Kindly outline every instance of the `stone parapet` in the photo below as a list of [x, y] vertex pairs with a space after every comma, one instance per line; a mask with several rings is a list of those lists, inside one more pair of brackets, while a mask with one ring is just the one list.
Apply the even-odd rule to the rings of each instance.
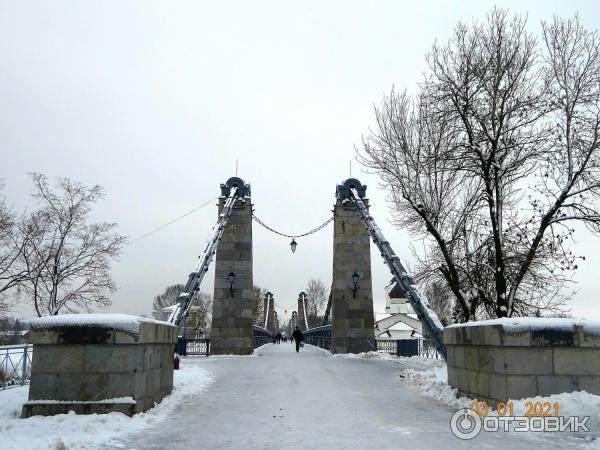
[[556, 394], [581, 390], [600, 396], [600, 324], [568, 319], [519, 318], [515, 319], [501, 319], [449, 326], [444, 331], [444, 343], [448, 350], [448, 384], [471, 397], [487, 401], [494, 405], [508, 400]]
[[116, 411], [131, 415], [151, 408], [173, 390], [173, 353], [177, 335], [177, 327], [166, 323], [122, 314], [71, 314], [32, 320], [29, 342], [34, 345], [29, 394], [29, 400], [23, 407], [22, 416], [61, 414], [72, 410], [78, 413], [100, 413]]

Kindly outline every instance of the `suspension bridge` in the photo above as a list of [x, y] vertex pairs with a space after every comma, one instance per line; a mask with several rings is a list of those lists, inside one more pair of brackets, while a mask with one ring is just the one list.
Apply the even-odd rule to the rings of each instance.
[[[300, 292], [297, 309], [293, 314], [293, 321], [303, 331], [307, 342], [325, 348], [335, 354], [369, 352], [377, 349], [374, 334], [373, 296], [371, 278], [371, 241], [375, 244], [400, 291], [406, 296], [440, 355], [447, 358], [442, 335], [443, 327], [425, 297], [400, 261], [369, 211], [365, 185], [355, 178], [350, 178], [337, 185], [333, 216], [314, 229], [299, 235], [291, 235], [280, 232], [267, 225], [253, 213], [250, 184], [235, 176], [221, 185], [218, 218], [210, 233], [205, 247], [188, 279], [167, 322], [181, 327], [205, 276], [214, 259], [215, 269], [214, 293], [210, 348], [207, 343], [202, 352], [216, 355], [225, 354], [251, 355], [255, 348], [273, 340], [275, 312], [273, 294], [269, 292], [265, 296], [263, 321], [253, 324], [252, 313], [253, 263], [252, 223], [256, 222], [270, 231], [292, 239], [290, 248], [295, 251], [296, 239], [320, 231], [333, 221], [333, 278], [323, 323], [310, 328], [307, 318], [306, 293]], [[186, 340], [179, 342], [178, 348], [182, 354], [188, 353], [187, 346], [196, 344]]]
[[[497, 402], [569, 391], [559, 383], [576, 379], [598, 392], [589, 375], [597, 369], [597, 362], [596, 334], [583, 328], [557, 332], [553, 326], [523, 330], [517, 334], [497, 324], [444, 328], [370, 213], [365, 186], [352, 177], [337, 186], [332, 218], [299, 236], [280, 233], [253, 215], [250, 184], [235, 176], [221, 186], [216, 223], [166, 323], [122, 315], [61, 317], [43, 318], [32, 322], [33, 359], [29, 360], [27, 347], [18, 350], [22, 363], [11, 364], [24, 383], [30, 366], [31, 378], [28, 401], [22, 405], [22, 417], [63, 414], [73, 410], [79, 414], [121, 412], [131, 415], [150, 410], [171, 393], [174, 385], [173, 343], [180, 354], [231, 355], [219, 358], [187, 358], [178, 374], [189, 377], [199, 374], [214, 381], [206, 391], [180, 395], [175, 408], [151, 426], [118, 443], [117, 448], [417, 448], [462, 448], [469, 445], [448, 424], [461, 411], [409, 388], [400, 381], [411, 374], [404, 369], [423, 370], [423, 359], [357, 357], [353, 354], [378, 350], [374, 334], [373, 296], [371, 278], [371, 241], [394, 279], [394, 288], [407, 298], [437, 352], [448, 364], [429, 359], [430, 367], [446, 371], [449, 385], [476, 398]], [[300, 292], [291, 323], [303, 331], [306, 346], [299, 354], [287, 345], [270, 345], [276, 328], [275, 295], [265, 292], [262, 317], [256, 320], [253, 314], [253, 254], [252, 229], [254, 222], [290, 239], [293, 252], [298, 237], [318, 232], [333, 222], [333, 276], [323, 323], [308, 323], [307, 293]], [[215, 270], [213, 310], [210, 340], [177, 338], [212, 263]], [[537, 442], [504, 432], [481, 435], [477, 443], [491, 449], [505, 444], [515, 449], [529, 448]], [[577, 442], [565, 441], [561, 448], [579, 448]], [[446, 400], [455, 394], [444, 391]]]

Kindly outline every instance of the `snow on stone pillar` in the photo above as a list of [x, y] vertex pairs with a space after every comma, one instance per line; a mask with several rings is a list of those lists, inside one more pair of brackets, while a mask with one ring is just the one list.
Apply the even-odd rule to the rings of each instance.
[[171, 393], [173, 386], [173, 352], [177, 337], [177, 327], [167, 323], [121, 314], [65, 314], [31, 320], [29, 342], [34, 345], [28, 401], [23, 407], [22, 416], [67, 414], [70, 410], [80, 414], [105, 414], [111, 412], [120, 412], [129, 416], [150, 409]]
[[376, 350], [374, 334], [374, 323], [370, 247], [370, 237], [349, 197], [351, 188], [356, 188], [366, 207], [370, 205], [365, 197], [366, 187], [355, 179], [349, 179], [337, 186], [334, 213], [333, 279], [331, 320], [332, 328], [332, 353], [357, 353]]
[[[245, 355], [252, 354], [254, 349], [253, 340], [252, 305], [253, 272], [252, 267], [252, 208], [250, 196], [250, 186], [237, 178], [231, 178], [226, 184], [221, 186], [222, 194], [219, 200], [219, 213], [220, 215], [231, 185], [239, 186], [238, 191], [242, 190], [244, 198], [237, 198], [232, 214], [222, 238], [218, 245], [216, 254], [213, 311], [211, 337], [211, 354], [234, 354]], [[235, 276], [232, 284], [228, 278], [232, 272]]]

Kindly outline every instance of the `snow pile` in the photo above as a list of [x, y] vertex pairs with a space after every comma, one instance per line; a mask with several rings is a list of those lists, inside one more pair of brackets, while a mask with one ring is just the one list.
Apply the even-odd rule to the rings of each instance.
[[445, 371], [446, 364], [443, 361], [435, 359], [418, 356], [406, 357], [398, 357], [385, 352], [372, 351], [355, 354], [350, 353], [344, 354], [334, 354], [330, 357], [337, 358], [355, 359], [374, 360], [379, 360], [392, 361], [398, 364], [419, 370], [428, 369], [434, 367], [439, 367], [443, 366]]
[[127, 436], [162, 422], [175, 410], [180, 408], [180, 402], [204, 390], [213, 380], [211, 374], [206, 370], [199, 367], [198, 360], [184, 359], [181, 370], [174, 372], [174, 388], [173, 393], [152, 409], [131, 417], [116, 412], [108, 414], [77, 415], [73, 412], [49, 417], [37, 416], [20, 420], [22, 405], [28, 400], [28, 386], [0, 391], [0, 446], [3, 450], [42, 449], [66, 449], [115, 448]]
[[30, 325], [32, 330], [38, 329], [68, 327], [101, 327], [114, 329], [135, 336], [139, 335], [141, 323], [152, 323], [164, 325], [172, 325], [162, 321], [124, 314], [62, 314], [62, 315], [43, 317], [31, 320]]
[[478, 326], [501, 325], [503, 329], [506, 333], [520, 333], [532, 330], [541, 330], [550, 329], [564, 331], [574, 331], [575, 327], [583, 329], [584, 332], [596, 335], [600, 335], [600, 322], [596, 321], [583, 320], [563, 318], [547, 318], [525, 317], [517, 318], [504, 318], [481, 321], [476, 321], [459, 324], [454, 324], [445, 328], [469, 327]]
[[351, 353], [341, 354], [334, 354], [330, 357], [336, 358], [359, 359], [370, 359], [389, 360], [396, 359], [388, 353], [372, 351], [366, 352], [355, 354]]
[[[515, 415], [523, 415], [528, 409], [526, 403], [547, 402], [553, 404], [557, 402], [559, 406], [559, 415], [564, 416], [590, 416], [587, 425], [591, 433], [584, 433], [581, 437], [597, 437], [600, 432], [600, 397], [583, 391], [557, 394], [545, 397], [540, 396], [522, 399], [509, 399], [513, 404]], [[420, 390], [427, 396], [454, 408], [468, 408], [475, 400], [465, 397], [459, 397], [457, 389], [451, 388], [447, 383], [447, 370], [444, 362], [424, 370], [405, 369], [401, 376], [403, 380]], [[497, 411], [490, 410], [488, 415], [497, 416]]]
[[88, 404], [92, 405], [97, 404], [113, 404], [117, 403], [122, 404], [136, 404], [136, 401], [132, 397], [128, 396], [129, 397], [120, 397], [100, 400], [88, 401], [59, 400], [35, 400], [26, 402], [25, 405], [35, 404], [33, 405], [42, 404], [84, 404], [82, 405]]
[[457, 408], [469, 407], [473, 400], [463, 397], [458, 397], [458, 391], [449, 386], [447, 382], [447, 368], [445, 364], [437, 360], [429, 360], [435, 361], [439, 364], [431, 364], [428, 368], [420, 369], [406, 369], [402, 372], [401, 376], [404, 381], [414, 386], [423, 392], [427, 396], [450, 406]]

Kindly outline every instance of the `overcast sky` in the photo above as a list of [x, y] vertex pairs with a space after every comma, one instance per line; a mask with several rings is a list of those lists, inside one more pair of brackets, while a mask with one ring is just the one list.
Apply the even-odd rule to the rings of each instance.
[[[483, 17], [494, 4], [529, 14], [530, 29], [539, 31], [539, 21], [555, 14], [568, 17], [578, 11], [587, 27], [600, 29], [600, 13], [597, 1], [406, 1], [201, 2], [31, 1], [0, 1], [0, 177], [5, 180], [7, 201], [19, 210], [31, 206], [29, 172], [38, 171], [51, 177], [67, 176], [87, 184], [103, 184], [107, 197], [95, 208], [95, 219], [120, 223], [120, 231], [133, 239], [219, 195], [219, 185], [235, 174], [235, 160], [239, 159], [239, 176], [251, 183], [255, 212], [264, 222], [289, 234], [300, 234], [329, 218], [337, 183], [348, 177], [354, 149], [373, 122], [373, 107], [392, 86], [413, 91], [425, 68], [424, 55], [435, 40], [446, 41], [455, 23]], [[112, 312], [150, 313], [153, 296], [162, 292], [167, 285], [186, 281], [217, 215], [215, 202], [165, 229], [126, 247], [112, 272], [120, 290], [113, 296]], [[292, 305], [311, 276], [331, 283], [333, 234], [331, 225], [316, 235], [299, 240], [296, 254], [290, 253], [289, 240], [274, 235], [254, 224], [254, 282], [272, 291], [278, 305]], [[581, 231], [575, 250], [587, 257], [576, 276], [580, 289], [572, 305], [574, 316], [600, 319], [600, 238]], [[377, 177], [360, 173], [358, 164], [353, 161], [353, 174], [366, 184], [374, 216], [402, 260], [411, 263], [409, 235], [391, 226], [384, 193], [377, 188]], [[375, 310], [384, 310], [384, 287], [391, 277], [376, 250], [372, 252]], [[210, 271], [201, 289], [211, 293], [214, 274]]]

